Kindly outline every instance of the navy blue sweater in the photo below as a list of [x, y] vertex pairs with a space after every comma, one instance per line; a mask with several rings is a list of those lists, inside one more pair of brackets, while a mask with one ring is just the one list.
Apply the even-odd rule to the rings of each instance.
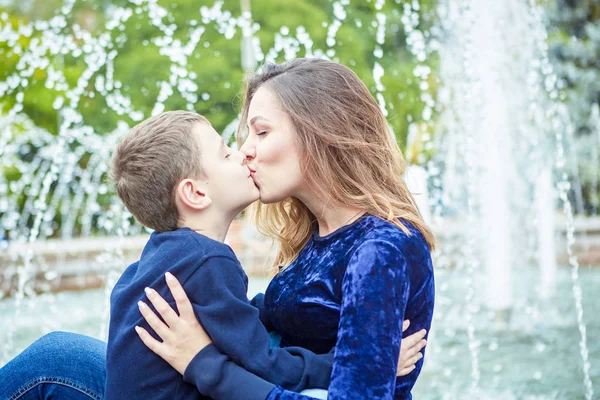
[[[146, 400], [151, 399], [190, 399], [203, 398], [199, 392], [220, 398], [243, 399], [264, 399], [278, 385], [294, 392], [309, 387], [326, 388], [329, 384], [333, 358], [332, 354], [319, 355], [299, 347], [270, 348], [270, 338], [259, 318], [259, 310], [248, 302], [247, 295], [247, 277], [230, 247], [220, 242], [214, 241], [187, 228], [183, 228], [176, 231], [152, 234], [142, 253], [140, 260], [128, 267], [111, 293], [111, 309], [107, 357], [106, 399]], [[207, 371], [194, 371], [203, 382], [198, 387], [188, 383], [167, 363], [144, 346], [133, 328], [138, 324], [153, 333], [138, 311], [137, 301], [142, 300], [152, 307], [145, 297], [144, 287], [152, 287], [176, 309], [175, 303], [163, 276], [168, 270], [180, 280], [198, 316], [214, 343], [203, 350], [203, 358], [212, 365]], [[239, 363], [243, 368], [236, 368]]]
[[[256, 305], [263, 304], [261, 314], [267, 324], [282, 335], [282, 346], [301, 346], [319, 353], [335, 350], [334, 363], [328, 396], [329, 400], [376, 399], [408, 399], [422, 367], [423, 360], [417, 362], [415, 370], [403, 377], [395, 377], [402, 335], [402, 321], [409, 318], [411, 323], [406, 336], [425, 328], [430, 331], [434, 302], [434, 277], [429, 247], [421, 234], [410, 225], [408, 234], [391, 223], [370, 215], [366, 216], [324, 237], [320, 237], [315, 233], [292, 264], [273, 279], [264, 296], [255, 298]], [[202, 388], [206, 383], [204, 371], [216, 371], [224, 382], [241, 368], [216, 356], [216, 348], [206, 348], [196, 356], [184, 374], [184, 378]], [[308, 398], [276, 386], [267, 396], [267, 400], [291, 400]], [[243, 380], [231, 385], [232, 391], [241, 385], [260, 384], [263, 380], [247, 372]], [[209, 393], [216, 399], [244, 398], [224, 391], [217, 393]]]

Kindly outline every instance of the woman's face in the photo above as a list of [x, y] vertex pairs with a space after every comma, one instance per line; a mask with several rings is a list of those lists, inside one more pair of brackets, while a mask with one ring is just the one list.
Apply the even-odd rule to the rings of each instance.
[[296, 197], [306, 189], [306, 184], [302, 178], [295, 128], [289, 115], [281, 109], [276, 95], [269, 89], [263, 85], [256, 92], [250, 104], [248, 114], [248, 136], [240, 150], [246, 155], [251, 175], [260, 193], [260, 200], [264, 203], [273, 203], [281, 201], [291, 196]]

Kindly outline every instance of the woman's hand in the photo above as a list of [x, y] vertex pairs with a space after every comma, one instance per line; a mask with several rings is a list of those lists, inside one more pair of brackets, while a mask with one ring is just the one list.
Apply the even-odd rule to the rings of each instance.
[[[416, 368], [415, 364], [423, 357], [421, 350], [425, 346], [427, 342], [424, 338], [427, 332], [425, 329], [423, 329], [407, 337], [402, 339], [401, 344], [399, 360], [397, 370], [397, 376], [404, 376], [409, 374]], [[410, 320], [404, 320], [402, 332], [407, 330], [410, 324]]]
[[163, 342], [158, 341], [143, 328], [139, 326], [135, 327], [136, 331], [145, 345], [151, 350], [162, 358], [176, 370], [183, 375], [187, 367], [195, 356], [205, 347], [213, 342], [197, 319], [192, 306], [183, 288], [177, 279], [171, 274], [167, 272], [165, 275], [168, 286], [175, 300], [179, 314], [154, 290], [149, 288], [145, 289], [147, 296], [154, 307], [166, 323], [162, 322], [150, 308], [142, 301], [138, 302], [140, 312], [146, 321]]

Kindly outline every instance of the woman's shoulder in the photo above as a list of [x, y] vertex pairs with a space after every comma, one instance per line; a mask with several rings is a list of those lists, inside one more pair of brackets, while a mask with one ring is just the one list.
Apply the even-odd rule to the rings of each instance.
[[416, 252], [430, 254], [429, 247], [424, 237], [419, 230], [407, 221], [399, 218], [399, 222], [407, 229], [403, 230], [400, 226], [376, 216], [369, 215], [365, 220], [363, 226], [365, 230], [365, 234], [363, 240], [363, 245], [372, 245], [378, 243], [382, 245], [395, 247], [399, 251], [403, 253], [408, 252], [412, 254]]

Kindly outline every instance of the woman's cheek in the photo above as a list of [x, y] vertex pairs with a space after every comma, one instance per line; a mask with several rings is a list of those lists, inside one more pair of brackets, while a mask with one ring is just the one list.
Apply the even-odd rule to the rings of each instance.
[[264, 139], [262, 143], [258, 147], [257, 145], [256, 153], [258, 164], [264, 165], [268, 165], [273, 163], [273, 161], [276, 161], [277, 155], [277, 146], [275, 142]]

